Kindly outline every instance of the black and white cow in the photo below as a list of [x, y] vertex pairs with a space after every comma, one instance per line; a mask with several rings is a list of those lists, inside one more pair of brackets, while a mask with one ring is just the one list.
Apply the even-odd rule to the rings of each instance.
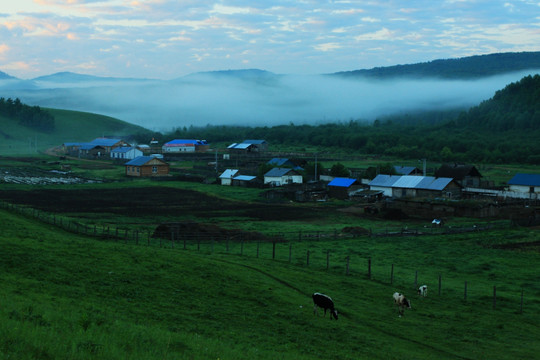
[[397, 307], [398, 307], [399, 317], [401, 317], [404, 313], [405, 308], [411, 308], [411, 304], [409, 300], [402, 294], [397, 292], [396, 291], [393, 295], [394, 302]]
[[314, 314], [318, 314], [318, 309], [319, 307], [324, 309], [324, 316], [326, 315], [326, 311], [330, 309], [330, 318], [332, 321], [332, 317], [334, 317], [337, 321], [338, 317], [338, 314], [336, 309], [335, 309], [333, 300], [328, 296], [324, 294], [316, 292], [312, 295], [314, 306]]
[[428, 289], [427, 285], [423, 285], [419, 287], [418, 291], [418, 295], [420, 295], [424, 297], [428, 295], [427, 294]]

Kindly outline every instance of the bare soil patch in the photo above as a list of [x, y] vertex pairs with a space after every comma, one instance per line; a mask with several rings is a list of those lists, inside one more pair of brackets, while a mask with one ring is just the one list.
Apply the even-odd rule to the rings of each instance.
[[196, 191], [163, 187], [140, 187], [138, 188], [101, 189], [37, 189], [25, 191], [21, 190], [7, 190], [0, 192], [0, 199], [11, 203], [29, 206], [42, 211], [60, 214], [70, 214], [99, 213], [137, 217], [154, 216], [182, 217], [199, 218], [203, 221], [210, 217], [243, 217], [266, 221], [299, 220], [314, 220], [324, 217], [327, 210], [316, 209], [283, 204], [245, 203], [226, 200], [204, 194]]

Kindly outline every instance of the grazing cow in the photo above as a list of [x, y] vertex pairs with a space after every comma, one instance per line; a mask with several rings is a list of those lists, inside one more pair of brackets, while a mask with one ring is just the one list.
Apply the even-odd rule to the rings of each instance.
[[323, 308], [324, 310], [324, 316], [326, 315], [326, 311], [330, 309], [330, 320], [331, 318], [331, 321], [333, 316], [336, 320], [338, 319], [338, 315], [337, 311], [334, 307], [334, 304], [332, 299], [328, 296], [317, 292], [312, 295], [314, 306], [314, 314], [318, 314], [318, 307]]
[[404, 314], [404, 310], [406, 307], [410, 309], [411, 308], [411, 304], [409, 300], [402, 294], [397, 292], [396, 291], [393, 295], [394, 302], [398, 308], [399, 316], [400, 317]]
[[427, 285], [423, 285], [421, 286], [420, 286], [418, 290], [418, 294], [424, 297], [428, 295], [427, 294], [428, 289]]

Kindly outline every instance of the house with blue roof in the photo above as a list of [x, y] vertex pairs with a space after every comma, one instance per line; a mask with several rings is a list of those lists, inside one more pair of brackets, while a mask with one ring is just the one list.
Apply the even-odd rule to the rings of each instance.
[[175, 139], [165, 143], [162, 147], [162, 151], [164, 154], [169, 153], [194, 152], [203, 152], [209, 149], [209, 145], [206, 140], [186, 139]]
[[508, 182], [510, 192], [511, 191], [522, 193], [540, 193], [540, 174], [536, 174], [518, 173]]
[[289, 184], [296, 184], [294, 183], [301, 184], [303, 181], [303, 177], [298, 171], [291, 168], [281, 168], [277, 167], [270, 170], [264, 174], [264, 184], [267, 184], [271, 186], [281, 186]]
[[139, 149], [135, 147], [129, 147], [121, 146], [115, 148], [111, 150], [110, 155], [112, 159], [132, 160], [133, 159], [140, 156], [143, 156], [143, 152]]
[[159, 158], [152, 156], [140, 156], [126, 163], [125, 164], [125, 172], [127, 176], [141, 177], [167, 176], [169, 173], [169, 164], [163, 160]]

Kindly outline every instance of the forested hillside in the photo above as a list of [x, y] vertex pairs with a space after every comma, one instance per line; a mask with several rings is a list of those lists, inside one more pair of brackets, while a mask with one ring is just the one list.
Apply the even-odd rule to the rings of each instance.
[[522, 79], [518, 82], [509, 84], [504, 90], [497, 91], [493, 98], [483, 102], [478, 106], [472, 108], [466, 113], [460, 115], [457, 122], [459, 126], [471, 127], [477, 129], [487, 128], [502, 131], [512, 130], [527, 131], [540, 129], [540, 75], [537, 74], [533, 76], [528, 76]]
[[203, 138], [213, 142], [237, 142], [246, 139], [265, 139], [277, 149], [281, 147], [318, 147], [321, 151], [348, 152], [392, 156], [404, 159], [428, 158], [435, 161], [490, 162], [491, 163], [523, 163], [540, 164], [540, 144], [538, 140], [540, 133], [540, 75], [526, 77], [516, 83], [511, 84], [496, 93], [493, 98], [467, 111], [421, 112], [399, 115], [378, 119], [372, 123], [360, 120], [351, 120], [347, 122], [312, 125], [297, 125], [293, 124], [269, 127], [214, 126], [182, 128], [168, 134], [153, 134], [157, 138], [168, 140], [175, 138]]
[[521, 52], [519, 53], [502, 53], [474, 56], [455, 59], [441, 59], [422, 63], [384, 67], [378, 67], [369, 69], [339, 72], [334, 74], [335, 75], [350, 77], [358, 76], [374, 78], [413, 77], [431, 77], [457, 79], [479, 78], [498, 74], [530, 69], [540, 69], [540, 52]]

